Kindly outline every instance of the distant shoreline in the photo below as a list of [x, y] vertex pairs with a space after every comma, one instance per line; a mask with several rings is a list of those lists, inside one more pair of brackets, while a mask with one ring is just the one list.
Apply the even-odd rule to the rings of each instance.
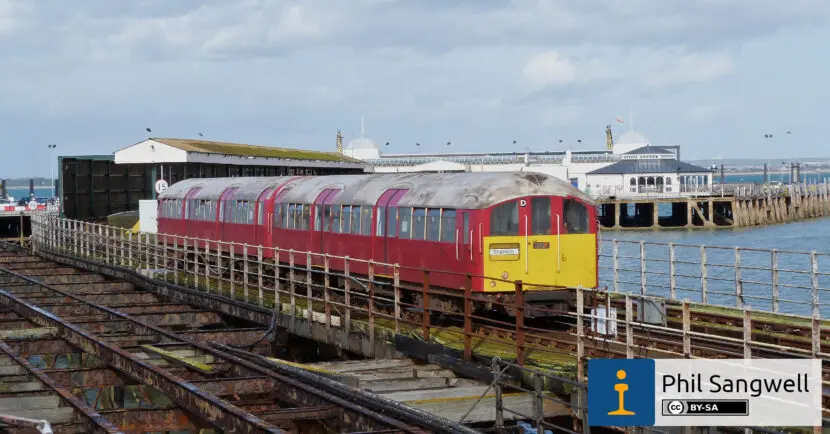
[[[8, 186], [7, 184], [6, 188], [7, 190], [12, 189], [27, 189], [29, 188], [28, 184], [27, 186]], [[54, 188], [51, 186], [34, 186], [34, 189], [49, 189]]]

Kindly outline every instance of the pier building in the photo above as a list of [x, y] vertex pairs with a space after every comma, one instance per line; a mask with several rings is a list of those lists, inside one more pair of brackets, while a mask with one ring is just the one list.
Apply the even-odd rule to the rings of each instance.
[[337, 152], [327, 152], [190, 139], [168, 138], [149, 138], [106, 155], [80, 156], [59, 156], [59, 195], [61, 199], [61, 213], [69, 218], [84, 219], [101, 219], [116, 213], [138, 210], [139, 200], [154, 199], [166, 186], [185, 179], [208, 177], [308, 175], [363, 173], [365, 163]]

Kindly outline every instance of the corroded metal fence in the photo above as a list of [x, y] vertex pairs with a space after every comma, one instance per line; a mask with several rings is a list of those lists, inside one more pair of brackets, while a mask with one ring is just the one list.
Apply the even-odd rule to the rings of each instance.
[[[827, 336], [830, 323], [822, 321], [820, 262], [825, 255], [811, 252], [772, 252], [771, 266], [765, 269], [748, 256], [757, 250], [614, 241], [604, 241], [601, 256], [604, 289], [571, 288], [577, 308], [560, 310], [532, 307], [535, 314], [552, 320], [543, 324], [524, 320], [525, 294], [538, 286], [517, 280], [505, 299], [492, 304], [516, 315], [506, 318], [472, 309], [477, 300], [469, 283], [484, 276], [463, 275], [464, 288], [453, 290], [429, 285], [435, 276], [457, 274], [438, 270], [414, 269], [367, 260], [165, 234], [134, 233], [124, 229], [41, 214], [33, 217], [33, 249], [82, 259], [141, 274], [151, 281], [197, 289], [209, 297], [226, 297], [289, 317], [288, 330], [373, 357], [377, 341], [391, 341], [401, 335], [451, 348], [465, 362], [481, 357], [497, 361], [493, 371], [515, 366], [521, 379], [518, 385], [495, 381], [498, 421], [517, 412], [497, 400], [502, 387], [525, 387], [534, 397], [534, 414], [528, 416], [542, 428], [573, 432], [586, 431], [587, 359], [596, 357], [623, 358], [774, 358], [787, 357], [829, 359]], [[584, 423], [570, 427], [558, 426], [541, 416], [550, 405], [562, 407]], [[460, 311], [445, 312], [429, 302], [437, 295], [454, 299], [464, 308]], [[352, 333], [368, 335], [369, 344], [356, 348], [347, 341]], [[772, 303], [769, 312], [752, 311], [748, 299]], [[769, 272], [769, 292], [751, 287], [766, 283], [752, 272]], [[784, 314], [788, 305], [807, 306], [807, 315]], [[806, 256], [811, 267], [801, 270], [788, 256]], [[419, 282], [401, 282], [401, 274], [420, 275]], [[823, 408], [829, 408], [830, 396], [825, 395]], [[377, 276], [382, 268], [391, 280]], [[572, 400], [561, 398], [562, 392], [573, 396]], [[699, 295], [695, 301], [683, 294]], [[296, 265], [301, 256], [307, 265]], [[806, 276], [806, 283], [792, 276]], [[795, 290], [807, 294], [800, 299]], [[612, 265], [608, 280], [608, 260]]]
[[636, 241], [605, 240], [601, 241], [599, 265], [600, 287], [607, 287], [609, 291], [635, 293], [721, 306], [750, 307], [754, 310], [826, 317], [830, 314], [830, 301], [827, 294], [830, 289], [830, 254], [811, 251], [776, 250]]

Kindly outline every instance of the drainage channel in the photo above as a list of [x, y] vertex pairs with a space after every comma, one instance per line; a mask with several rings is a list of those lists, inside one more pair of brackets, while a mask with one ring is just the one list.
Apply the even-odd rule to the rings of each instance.
[[[244, 354], [269, 355], [271, 350], [267, 337], [272, 330], [241, 323], [213, 311], [167, 300], [156, 294], [136, 290], [128, 282], [107, 281], [103, 276], [41, 260], [18, 247], [0, 243], [0, 328], [4, 344], [0, 356], [0, 399], [44, 398], [29, 400], [32, 408], [66, 429], [59, 432], [151, 432], [166, 431], [221, 432], [323, 432], [334, 429], [340, 432], [475, 432], [468, 428], [418, 412], [389, 408], [387, 404], [362, 397], [359, 404], [348, 398], [348, 387], [331, 381], [311, 381], [307, 378], [286, 376], [256, 362]], [[0, 407], [0, 414], [26, 416], [26, 404], [16, 404], [8, 411]], [[0, 415], [0, 425], [13, 426]], [[61, 410], [45, 411], [49, 405]], [[8, 387], [16, 381], [18, 389]]]

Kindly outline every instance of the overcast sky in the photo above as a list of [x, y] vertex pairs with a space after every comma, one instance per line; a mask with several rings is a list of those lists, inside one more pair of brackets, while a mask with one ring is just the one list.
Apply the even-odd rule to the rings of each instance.
[[61, 155], [106, 154], [145, 138], [147, 126], [156, 137], [195, 138], [201, 131], [206, 139], [333, 151], [337, 128], [342, 128], [347, 140], [360, 135], [361, 115], [365, 115], [366, 135], [381, 143], [390, 142], [387, 152], [508, 151], [604, 148], [604, 126], [611, 123], [617, 136], [629, 129], [631, 109], [636, 129], [656, 144], [681, 144], [684, 158], [830, 156], [830, 114], [830, 0], [407, 0], [210, 0], [0, 0], [0, 177], [49, 174], [47, 144], [56, 143]]

